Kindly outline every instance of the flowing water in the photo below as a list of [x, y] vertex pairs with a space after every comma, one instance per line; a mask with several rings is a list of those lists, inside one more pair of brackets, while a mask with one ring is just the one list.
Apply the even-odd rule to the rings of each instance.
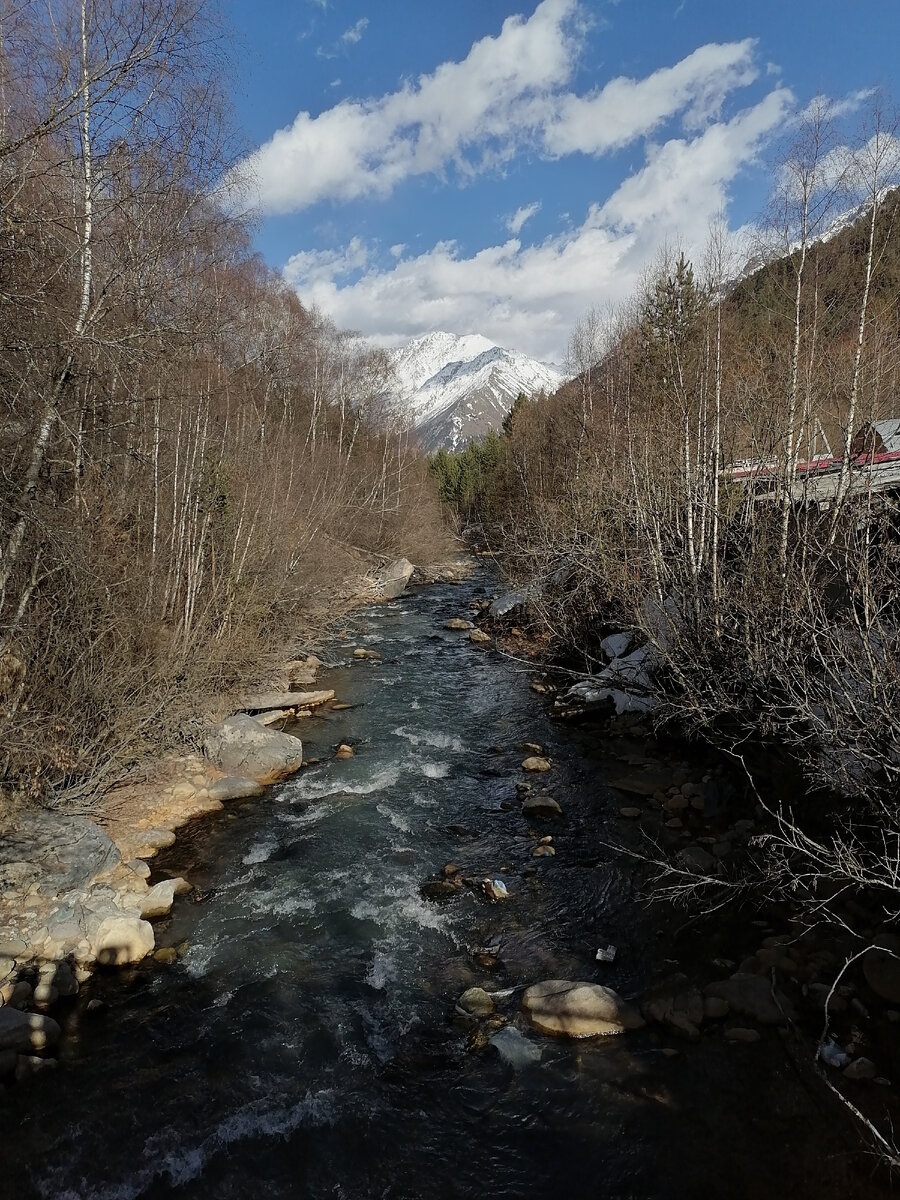
[[[600, 1042], [564, 1043], [530, 1032], [515, 1016], [520, 988], [543, 978], [589, 979], [632, 995], [684, 958], [713, 952], [674, 944], [674, 917], [637, 903], [630, 862], [603, 846], [617, 832], [616, 799], [601, 783], [618, 765], [576, 731], [547, 721], [543, 701], [528, 688], [529, 669], [442, 628], [447, 617], [466, 614], [477, 579], [463, 587], [437, 586], [406, 600], [357, 613], [323, 680], [353, 707], [304, 722], [306, 752], [323, 760], [258, 800], [237, 803], [188, 831], [158, 864], [160, 872], [188, 874], [202, 899], [181, 899], [157, 941], [186, 947], [176, 965], [97, 975], [66, 1014], [60, 1067], [1, 1094], [0, 1196], [126, 1200], [133, 1197], [481, 1198], [503, 1200], [581, 1192], [612, 1198], [881, 1195], [793, 1071], [774, 1031], [757, 1046], [729, 1046], [712, 1036], [691, 1047], [651, 1029]], [[534, 786], [549, 786], [565, 811], [561, 820], [533, 831], [512, 806], [525, 740], [545, 745], [555, 764]], [[502, 993], [499, 1006], [525, 1037], [503, 1055], [452, 1017], [455, 998], [474, 983]], [[466, 888], [445, 905], [422, 899], [419, 884], [452, 860], [466, 875], [504, 879], [512, 898], [496, 904]], [[534, 833], [553, 832], [556, 858], [534, 858]], [[354, 644], [379, 650], [382, 662], [352, 661]], [[611, 942], [619, 948], [613, 965], [596, 963], [596, 948]], [[355, 744], [355, 758], [336, 761], [333, 748], [343, 740]]]

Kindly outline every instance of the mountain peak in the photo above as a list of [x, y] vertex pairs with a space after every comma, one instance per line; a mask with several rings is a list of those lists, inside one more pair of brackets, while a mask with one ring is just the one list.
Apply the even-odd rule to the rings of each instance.
[[417, 338], [390, 354], [396, 381], [390, 400], [394, 412], [408, 418], [429, 450], [444, 447], [455, 449], [498, 428], [519, 394], [533, 395], [541, 391], [555, 392], [567, 377], [555, 364], [542, 363], [518, 352], [505, 349], [479, 334], [456, 335], [439, 330]]

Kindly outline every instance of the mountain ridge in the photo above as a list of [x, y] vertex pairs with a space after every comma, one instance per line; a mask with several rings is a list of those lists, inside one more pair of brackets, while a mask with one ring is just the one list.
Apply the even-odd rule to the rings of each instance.
[[501, 347], [479, 334], [454, 335], [440, 330], [415, 339], [400, 349], [389, 352], [396, 382], [387, 400], [394, 414], [407, 417], [428, 449], [455, 449], [498, 428], [519, 394], [533, 395], [542, 391], [551, 393], [557, 390], [568, 376], [557, 364], [541, 362], [522, 353]]

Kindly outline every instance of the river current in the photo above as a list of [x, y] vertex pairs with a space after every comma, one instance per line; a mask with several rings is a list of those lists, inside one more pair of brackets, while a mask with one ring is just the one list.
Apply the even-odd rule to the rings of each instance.
[[[181, 948], [177, 963], [96, 975], [64, 1015], [60, 1066], [0, 1096], [3, 1155], [0, 1195], [61, 1200], [131, 1200], [138, 1197], [494, 1200], [586, 1194], [614, 1199], [881, 1195], [869, 1172], [792, 1069], [774, 1030], [757, 1046], [729, 1046], [714, 1037], [689, 1047], [651, 1028], [604, 1041], [565, 1043], [532, 1032], [515, 1016], [522, 987], [545, 978], [585, 979], [634, 995], [688, 958], [715, 953], [676, 944], [674, 915], [638, 901], [631, 862], [606, 847], [618, 836], [617, 799], [602, 783], [623, 767], [609, 746], [547, 718], [544, 700], [528, 688], [533, 670], [442, 627], [450, 616], [467, 616], [478, 578], [460, 587], [443, 585], [355, 614], [320, 680], [350, 706], [303, 722], [305, 753], [321, 761], [257, 800], [237, 803], [190, 829], [155, 865], [155, 877], [184, 873], [197, 888], [158, 929], [158, 943]], [[502, 994], [498, 1006], [525, 1037], [527, 1054], [513, 1062], [454, 1018], [454, 1001], [475, 984]], [[533, 785], [549, 788], [564, 810], [562, 819], [531, 829], [513, 804], [526, 740], [545, 747], [555, 767]], [[452, 861], [467, 875], [503, 879], [512, 898], [496, 904], [466, 888], [444, 905], [421, 898], [420, 884]], [[534, 859], [535, 835], [552, 833], [557, 856]], [[355, 645], [378, 650], [382, 662], [352, 660]], [[596, 949], [611, 943], [618, 948], [612, 964], [596, 962]], [[340, 742], [354, 745], [355, 758], [333, 758]]]

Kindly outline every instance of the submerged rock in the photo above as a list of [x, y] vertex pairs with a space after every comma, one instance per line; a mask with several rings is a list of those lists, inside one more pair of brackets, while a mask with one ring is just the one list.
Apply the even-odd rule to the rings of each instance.
[[611, 989], [596, 984], [561, 980], [549, 980], [526, 989], [522, 999], [522, 1009], [532, 1025], [541, 1032], [573, 1038], [582, 1038], [614, 1034], [643, 1027], [645, 1023], [636, 1009]]
[[499, 1055], [504, 1062], [515, 1070], [520, 1070], [540, 1062], [542, 1055], [540, 1048], [526, 1038], [517, 1030], [509, 1025], [490, 1036], [489, 1043]]

